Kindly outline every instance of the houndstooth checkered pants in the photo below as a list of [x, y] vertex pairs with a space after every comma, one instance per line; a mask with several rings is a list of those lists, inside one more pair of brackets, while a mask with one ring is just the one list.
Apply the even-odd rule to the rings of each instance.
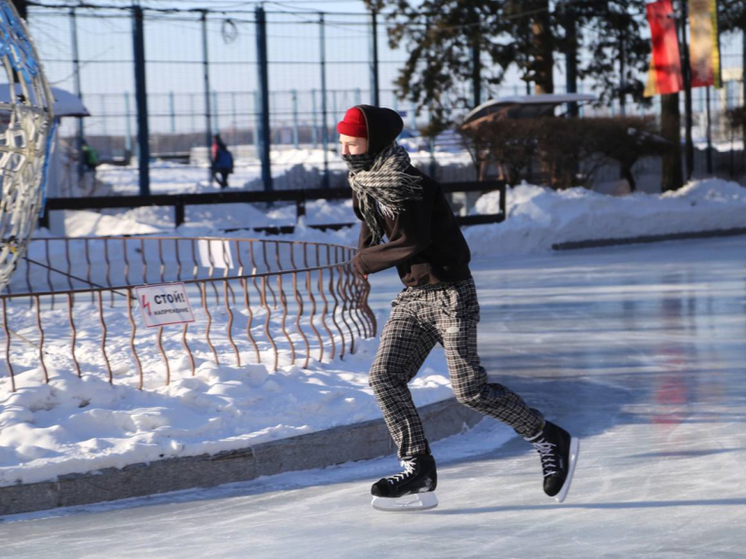
[[521, 397], [500, 384], [488, 383], [486, 370], [481, 366], [477, 350], [477, 324], [479, 320], [479, 306], [474, 282], [472, 278], [454, 283], [444, 283], [419, 287], [409, 287], [399, 293], [392, 303], [392, 312], [382, 332], [380, 344], [370, 371], [369, 379], [390, 432], [398, 448], [399, 458], [427, 452], [428, 448], [420, 419], [415, 407], [407, 383], [413, 378], [436, 343], [440, 343], [444, 348], [454, 394], [459, 402], [509, 425], [521, 436], [531, 437], [543, 428], [544, 419], [538, 411], [528, 407]]

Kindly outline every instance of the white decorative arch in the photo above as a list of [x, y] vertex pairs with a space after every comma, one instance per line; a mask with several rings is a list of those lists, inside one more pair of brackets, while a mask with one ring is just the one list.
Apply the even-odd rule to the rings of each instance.
[[53, 98], [31, 37], [25, 24], [9, 0], [0, 0], [0, 62], [4, 70], [0, 75], [6, 78], [8, 91], [14, 93], [8, 98], [0, 100], [0, 187], [2, 195], [0, 202], [0, 289], [4, 288], [16, 267], [18, 260], [23, 257], [44, 203], [44, 188], [53, 132]]

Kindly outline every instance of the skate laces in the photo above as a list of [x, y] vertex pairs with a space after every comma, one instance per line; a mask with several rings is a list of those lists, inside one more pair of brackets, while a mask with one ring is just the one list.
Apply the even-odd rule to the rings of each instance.
[[415, 465], [415, 460], [401, 460], [400, 465], [404, 467], [404, 471], [389, 478], [387, 480], [389, 484], [394, 484], [405, 479], [410, 476], [414, 473]]
[[541, 459], [544, 477], [548, 477], [557, 474], [556, 454], [555, 454], [554, 449], [556, 445], [547, 441], [543, 436], [538, 440], [531, 443], [539, 454]]

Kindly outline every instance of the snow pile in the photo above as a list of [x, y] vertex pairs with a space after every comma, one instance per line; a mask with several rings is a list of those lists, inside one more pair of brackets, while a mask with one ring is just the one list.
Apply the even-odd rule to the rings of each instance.
[[[276, 189], [291, 188], [317, 188], [324, 163], [324, 151], [320, 149], [301, 149], [276, 149], [271, 151], [271, 170]], [[220, 188], [216, 181], [210, 181], [210, 173], [207, 164], [189, 165], [168, 161], [151, 162], [149, 173], [151, 194], [177, 194], [219, 192]], [[97, 179], [106, 184], [111, 193], [119, 195], [139, 195], [139, 177], [136, 165], [126, 166], [101, 165], [97, 170]], [[437, 150], [433, 153], [421, 150], [410, 153], [411, 163], [426, 170], [431, 161], [436, 161], [438, 165], [453, 174], [455, 169], [462, 168], [473, 174], [473, 163], [469, 154], [463, 150], [456, 152]], [[258, 159], [238, 159], [234, 171], [228, 178], [230, 190], [261, 190], [261, 169]], [[328, 168], [334, 174], [346, 174], [347, 168], [337, 152], [328, 149], [326, 156]], [[306, 184], [300, 186], [302, 179], [302, 169], [305, 169]]]
[[[736, 183], [718, 179], [691, 182], [680, 190], [659, 195], [637, 193], [622, 197], [607, 196], [580, 187], [557, 192], [549, 188], [523, 184], [507, 190], [507, 219], [504, 223], [464, 228], [465, 235], [475, 256], [487, 256], [499, 254], [522, 254], [551, 250], [553, 244], [586, 240], [630, 238], [640, 236], [728, 229], [746, 227], [746, 189]], [[479, 198], [472, 213], [490, 214], [499, 212], [499, 192], [492, 192]]]
[[[61, 475], [181, 456], [191, 456], [243, 448], [259, 443], [380, 417], [380, 412], [367, 382], [367, 371], [376, 348], [376, 340], [362, 340], [355, 354], [322, 362], [313, 361], [307, 370], [289, 364], [288, 358], [281, 359], [281, 368], [274, 373], [264, 364], [245, 364], [237, 368], [227, 356], [228, 364], [216, 365], [211, 359], [198, 357], [196, 376], [190, 376], [186, 355], [179, 360], [172, 355], [172, 383], [164, 387], [162, 367], [147, 366], [145, 390], [137, 390], [135, 373], [114, 361], [115, 381], [112, 386], [102, 371], [77, 378], [70, 366], [48, 366], [51, 382], [47, 386], [39, 368], [29, 369], [17, 376], [18, 392], [11, 393], [8, 379], [4, 378], [0, 384], [0, 485], [40, 482]], [[448, 379], [437, 371], [446, 371], [443, 355], [433, 355], [412, 385], [415, 402], [422, 405], [449, 398], [452, 394]]]
[[[114, 235], [143, 235], [159, 233], [165, 234], [168, 230], [153, 224], [149, 224], [144, 220], [139, 220], [128, 215], [107, 215], [91, 211], [64, 211], [64, 229], [57, 231], [71, 237]], [[62, 225], [53, 220], [52, 225], [53, 232]]]

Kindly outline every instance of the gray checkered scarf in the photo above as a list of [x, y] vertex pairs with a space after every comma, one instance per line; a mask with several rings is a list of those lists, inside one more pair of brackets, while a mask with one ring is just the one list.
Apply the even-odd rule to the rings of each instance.
[[359, 202], [359, 208], [372, 235], [372, 244], [376, 245], [380, 243], [383, 237], [383, 229], [377, 217], [376, 207], [382, 215], [392, 219], [399, 213], [404, 210], [403, 203], [408, 200], [422, 200], [422, 177], [410, 175], [404, 172], [410, 167], [410, 157], [404, 148], [393, 143], [376, 156], [372, 164], [368, 170], [349, 171], [349, 182], [351, 187], [357, 195]]

